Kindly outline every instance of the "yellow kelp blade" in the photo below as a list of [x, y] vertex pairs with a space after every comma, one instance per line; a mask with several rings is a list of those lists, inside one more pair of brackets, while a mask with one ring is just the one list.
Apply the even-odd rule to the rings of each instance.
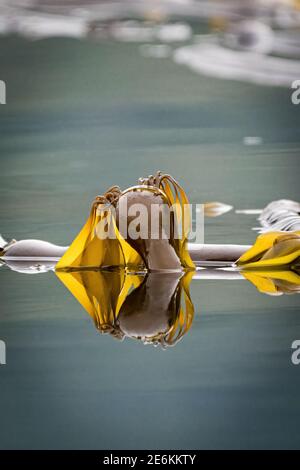
[[258, 237], [255, 243], [245, 254], [241, 256], [237, 262], [237, 265], [246, 269], [253, 268], [265, 268], [272, 267], [276, 268], [282, 266], [290, 266], [295, 263], [300, 259], [300, 232], [272, 232], [263, 234]]
[[175, 224], [178, 228], [181, 227], [181, 237], [174, 240], [175, 250], [184, 268], [195, 269], [195, 265], [191, 259], [187, 248], [188, 236], [191, 229], [191, 218], [189, 201], [185, 192], [181, 186], [171, 177], [168, 175], [164, 175], [160, 181], [160, 188], [166, 195], [170, 206], [174, 207]]
[[137, 251], [130, 246], [130, 245], [122, 236], [116, 225], [115, 219], [113, 219], [113, 224], [116, 237], [120, 245], [121, 250], [124, 261], [124, 265], [129, 269], [133, 270], [135, 269], [140, 270], [145, 268], [144, 263], [141, 257]]
[[124, 270], [110, 272], [86, 270], [70, 271], [56, 271], [56, 275], [65, 286], [89, 314], [93, 318], [96, 328], [102, 332], [113, 332], [117, 330], [116, 323], [119, 311], [131, 288], [136, 288], [142, 281], [144, 277], [130, 274], [126, 274]]
[[244, 277], [254, 285], [260, 292], [273, 295], [283, 294], [300, 293], [300, 278], [299, 274], [293, 271], [289, 270], [275, 271], [277, 270], [269, 271], [261, 270], [257, 271], [253, 270], [247, 271], [242, 270], [241, 272]]
[[56, 265], [56, 270], [62, 270], [111, 267], [125, 267], [128, 261], [141, 265], [142, 262], [137, 252], [127, 243], [122, 238], [118, 232], [112, 211], [105, 205], [99, 204], [93, 206], [89, 217], [86, 223], [67, 251]]

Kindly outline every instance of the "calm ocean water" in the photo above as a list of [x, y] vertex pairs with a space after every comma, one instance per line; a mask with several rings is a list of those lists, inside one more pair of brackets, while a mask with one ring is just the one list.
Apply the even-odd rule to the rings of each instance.
[[[290, 102], [290, 90], [203, 78], [167, 59], [151, 59], [140, 56], [138, 45], [55, 39], [33, 42], [10, 37], [0, 40], [0, 78], [7, 83], [7, 105], [0, 108], [1, 202], [1, 234], [8, 238], [38, 238], [65, 245], [74, 238], [87, 216], [92, 199], [115, 183], [125, 188], [141, 177], [161, 169], [180, 180], [193, 203], [217, 200], [233, 205], [236, 209], [261, 208], [273, 199], [288, 198], [299, 200], [299, 109]], [[300, 295], [272, 297], [260, 293], [246, 281], [194, 280], [190, 286], [196, 315], [192, 329], [176, 346], [165, 351], [127, 339], [121, 343], [98, 333], [88, 315], [52, 273], [31, 276], [10, 271], [2, 266], [0, 270], [1, 305], [0, 338], [7, 343], [7, 366], [0, 366], [0, 448], [207, 448], [300, 447], [300, 404], [299, 400], [300, 368], [291, 364], [291, 343], [300, 337]], [[238, 215], [232, 212], [219, 218], [207, 220], [204, 239], [212, 243], [252, 243], [255, 239], [255, 216]], [[242, 141], [249, 136], [262, 138], [261, 146], [245, 146]]]

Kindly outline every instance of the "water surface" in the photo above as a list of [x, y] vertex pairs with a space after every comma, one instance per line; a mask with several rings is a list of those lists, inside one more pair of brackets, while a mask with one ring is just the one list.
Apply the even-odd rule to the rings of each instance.
[[[260, 208], [272, 200], [284, 197], [299, 200], [299, 110], [290, 102], [290, 90], [203, 78], [167, 59], [142, 58], [137, 45], [56, 39], [29, 42], [13, 36], [0, 41], [1, 78], [7, 82], [7, 105], [0, 108], [1, 192], [1, 233], [8, 238], [39, 238], [66, 245], [74, 238], [87, 216], [91, 200], [114, 183], [126, 188], [142, 176], [161, 170], [172, 174], [181, 182], [193, 202], [219, 200], [232, 205], [237, 209]], [[300, 336], [300, 300], [298, 295], [271, 297], [260, 293], [246, 281], [194, 280], [190, 287], [196, 315], [192, 329], [176, 346], [165, 351], [130, 340], [120, 342], [99, 334], [87, 314], [52, 273], [31, 276], [12, 272], [2, 266], [0, 271], [1, 289], [0, 338], [7, 343], [7, 365], [0, 368], [1, 448], [207, 448], [300, 447], [299, 406], [300, 366], [291, 365], [291, 343]], [[205, 239], [212, 243], [232, 242], [251, 244], [254, 240], [255, 216], [238, 215], [233, 212], [206, 222]], [[262, 145], [244, 146], [244, 137], [261, 137]]]

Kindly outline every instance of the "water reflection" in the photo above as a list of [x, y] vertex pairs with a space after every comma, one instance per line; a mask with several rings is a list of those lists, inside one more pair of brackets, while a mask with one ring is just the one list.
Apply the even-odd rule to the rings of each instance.
[[[123, 269], [109, 270], [86, 269], [66, 271], [55, 271], [56, 276], [74, 296], [91, 317], [97, 330], [101, 333], [108, 334], [117, 339], [122, 340], [126, 337], [140, 341], [144, 344], [161, 345], [163, 348], [176, 345], [191, 328], [194, 316], [194, 308], [190, 292], [190, 284], [193, 278], [194, 282], [227, 281], [245, 280], [252, 284], [262, 294], [277, 296], [300, 293], [300, 266], [298, 261], [289, 266], [279, 268], [275, 267], [261, 268], [258, 261], [255, 266], [247, 265], [236, 268], [203, 268], [185, 273], [179, 272], [144, 272], [132, 273]], [[48, 271], [54, 271], [55, 266], [33, 265], [26, 265], [24, 261], [0, 261], [1, 264], [12, 270], [23, 274], [42, 273]]]
[[[117, 339], [122, 340], [126, 337], [138, 340], [145, 344], [160, 345], [164, 347], [175, 345], [191, 328], [194, 316], [194, 308], [189, 289], [192, 278], [198, 281], [212, 279], [206, 276], [206, 270], [195, 272], [190, 272], [183, 275], [179, 273], [144, 273], [132, 274], [123, 270], [113, 271], [105, 271], [81, 270], [68, 272], [55, 272], [58, 277], [93, 319], [95, 326], [99, 332], [109, 334]], [[240, 276], [252, 283], [261, 293], [272, 295], [292, 294], [300, 293], [300, 279], [299, 270], [240, 270]], [[213, 279], [228, 279], [228, 271], [216, 270]]]
[[164, 347], [175, 345], [188, 331], [192, 324], [194, 313], [194, 307], [190, 296], [189, 285], [194, 273], [146, 273], [132, 274], [122, 270], [106, 271], [81, 270], [68, 272], [56, 272], [57, 276], [76, 298], [93, 319], [96, 327], [102, 333], [107, 333], [118, 339], [122, 340], [127, 337], [139, 340], [145, 344], [160, 345]]
[[260, 292], [271, 295], [276, 295], [289, 294], [300, 293], [300, 269], [298, 269], [298, 273], [296, 270], [268, 271], [260, 270], [254, 271], [242, 271], [243, 276], [255, 286]]

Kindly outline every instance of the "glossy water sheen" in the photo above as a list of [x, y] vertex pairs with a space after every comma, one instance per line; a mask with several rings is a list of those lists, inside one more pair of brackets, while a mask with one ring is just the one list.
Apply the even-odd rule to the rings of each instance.
[[[1, 131], [1, 232], [5, 237], [46, 239], [55, 243], [67, 244], [73, 239], [87, 216], [91, 199], [112, 184], [119, 184], [124, 188], [158, 169], [169, 172], [179, 179], [193, 202], [219, 200], [241, 209], [262, 207], [271, 200], [283, 197], [299, 199], [299, 108], [290, 104], [290, 90], [249, 85], [202, 78], [166, 59], [141, 58], [137, 45], [101, 44], [58, 39], [32, 43], [11, 37], [0, 41], [1, 79], [6, 80], [8, 105], [0, 107]], [[193, 328], [176, 347], [166, 351], [129, 340], [122, 342], [98, 334], [86, 313], [52, 273], [30, 276], [0, 268], [1, 294], [0, 337], [7, 345], [7, 366], [0, 366], [0, 448], [208, 448], [299, 447], [300, 437], [300, 366], [291, 365], [291, 343], [300, 337], [300, 295], [273, 297], [261, 294], [245, 281], [192, 281], [191, 290], [196, 312]], [[207, 222], [205, 235], [208, 242], [252, 243], [256, 237], [250, 226], [256, 225], [255, 216], [238, 215], [232, 212]], [[264, 140], [260, 146], [244, 146], [243, 138], [256, 135]]]

